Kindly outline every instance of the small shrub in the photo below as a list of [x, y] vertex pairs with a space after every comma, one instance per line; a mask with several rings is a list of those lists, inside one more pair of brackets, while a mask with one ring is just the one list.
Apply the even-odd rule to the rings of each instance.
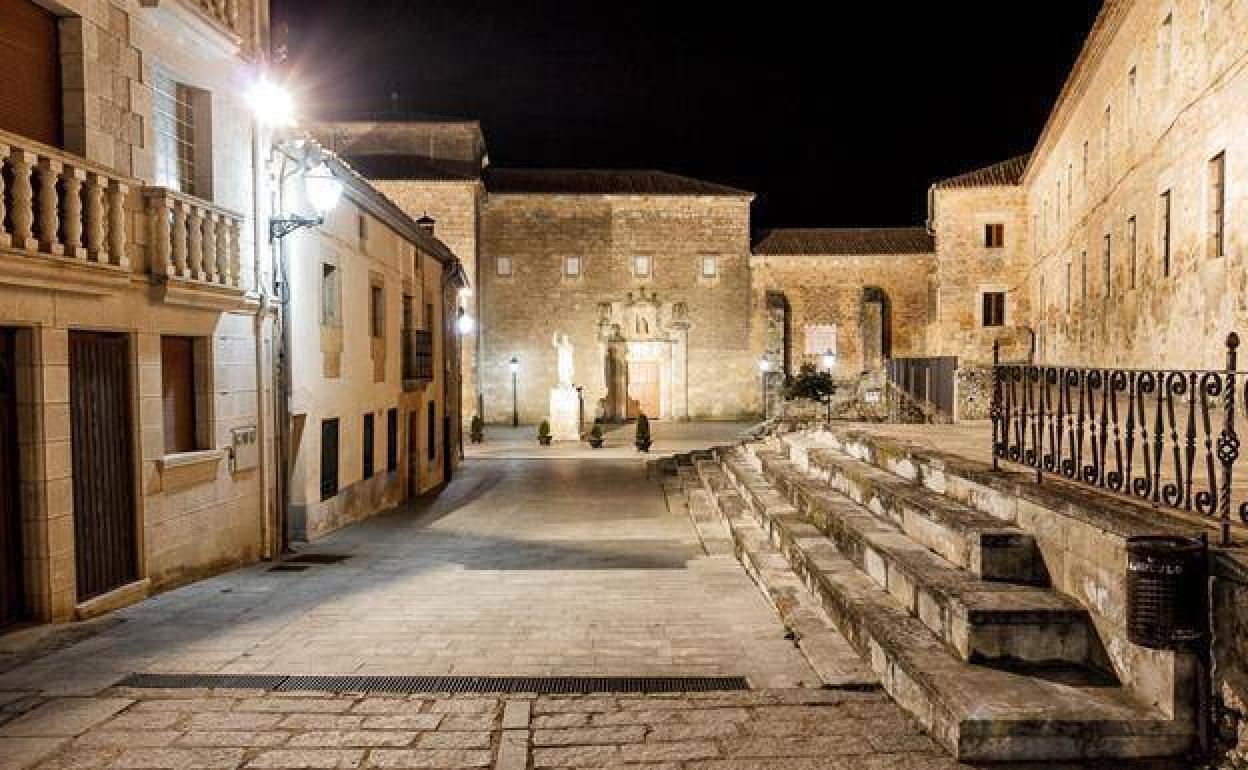
[[538, 433], [539, 438], [547, 437], [551, 437], [551, 428], [548, 420], [543, 420], [539, 426]]
[[820, 401], [834, 392], [834, 385], [830, 373], [818, 371], [814, 364], [804, 363], [801, 367], [799, 373], [785, 389], [785, 395], [789, 398], [803, 398]]
[[590, 437], [593, 438], [599, 439], [603, 437], [604, 431], [601, 423], [595, 420], [591, 428]]
[[640, 414], [637, 419], [636, 426], [636, 441], [640, 443], [650, 441], [650, 427], [648, 417], [644, 414]]

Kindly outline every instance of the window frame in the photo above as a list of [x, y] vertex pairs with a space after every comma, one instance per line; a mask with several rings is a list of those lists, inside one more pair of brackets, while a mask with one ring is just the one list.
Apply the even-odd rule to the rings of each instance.
[[[719, 259], [717, 255], [702, 255], [700, 273], [701, 277], [705, 280], [712, 280], [719, 277]], [[712, 268], [710, 272], [707, 271], [707, 264], [710, 264]]]
[[341, 269], [337, 263], [323, 260], [321, 264], [320, 293], [320, 326], [341, 327], [343, 322], [342, 315], [341, 290]]
[[[562, 274], [564, 278], [572, 280], [579, 279], [583, 273], [582, 257], [574, 255], [565, 255], [563, 259]], [[575, 264], [575, 271], [571, 270]]]
[[387, 421], [386, 468], [388, 473], [395, 473], [398, 468], [398, 407], [392, 407], [387, 410]]
[[[504, 278], [508, 278], [512, 276], [514, 271], [513, 259], [509, 256], [497, 256], [495, 259], [495, 273], [496, 277]], [[505, 271], [503, 268], [504, 264], [506, 267]]]
[[999, 289], [985, 289], [980, 291], [981, 314], [980, 319], [982, 328], [998, 328], [1006, 326], [1006, 291]]
[[984, 248], [997, 250], [1005, 248], [1005, 223], [1001, 222], [992, 222], [984, 224]]
[[372, 411], [363, 414], [361, 439], [362, 443], [361, 472], [361, 479], [366, 480], [373, 477], [375, 473], [375, 417]]
[[[653, 259], [648, 255], [634, 255], [632, 258], [632, 272], [634, 277], [640, 279], [649, 279], [653, 277]], [[644, 270], [640, 269], [643, 265], [644, 261]]]
[[[202, 367], [199, 354], [202, 338], [185, 335], [162, 335], [160, 339], [161, 347], [161, 394], [164, 455], [170, 455], [207, 450], [201, 430], [202, 411], [200, 401]], [[175, 358], [184, 357], [180, 371], [185, 371], [185, 380], [176, 384], [186, 389], [183, 393], [173, 394], [175, 401], [186, 401], [181, 405], [175, 404], [173, 419], [170, 412], [172, 364]], [[175, 346], [184, 346], [184, 350], [173, 350]]]

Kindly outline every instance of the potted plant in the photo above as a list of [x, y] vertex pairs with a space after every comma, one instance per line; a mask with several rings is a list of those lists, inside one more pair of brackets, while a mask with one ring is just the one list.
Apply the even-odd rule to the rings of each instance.
[[471, 421], [470, 430], [470, 438], [472, 443], [479, 444], [483, 442], [484, 438], [484, 427], [483, 420], [480, 415], [474, 415]]
[[645, 414], [640, 414], [637, 419], [636, 426], [635, 447], [642, 452], [648, 452], [652, 444], [650, 432], [649, 420]]
[[592, 448], [597, 449], [602, 447], [604, 442], [603, 429], [601, 423], [596, 419], [591, 428], [589, 435], [588, 442]]
[[543, 420], [540, 425], [538, 431], [538, 440], [540, 445], [544, 446], [548, 446], [551, 444], [552, 438], [550, 425], [548, 420]]

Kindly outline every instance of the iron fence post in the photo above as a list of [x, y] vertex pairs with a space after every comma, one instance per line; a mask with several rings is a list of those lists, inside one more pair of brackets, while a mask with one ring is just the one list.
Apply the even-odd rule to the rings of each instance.
[[999, 459], [998, 455], [999, 439], [999, 429], [1001, 421], [1002, 398], [1000, 372], [1000, 340], [996, 339], [993, 343], [992, 398], [992, 404], [990, 410], [990, 416], [993, 428], [992, 447], [992, 460], [994, 472], [999, 470]]
[[1222, 465], [1222, 483], [1220, 491], [1219, 510], [1221, 521], [1221, 544], [1226, 547], [1232, 544], [1230, 502], [1233, 477], [1233, 467], [1239, 453], [1239, 440], [1236, 433], [1235, 422], [1235, 401], [1238, 337], [1235, 332], [1231, 332], [1226, 339], [1226, 378], [1224, 394], [1224, 425], [1218, 440], [1218, 457]]

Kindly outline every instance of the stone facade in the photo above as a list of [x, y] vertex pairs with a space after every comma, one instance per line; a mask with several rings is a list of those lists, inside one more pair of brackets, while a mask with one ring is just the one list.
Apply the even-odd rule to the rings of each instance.
[[[261, 296], [268, 279], [267, 248], [257, 248], [255, 217], [269, 215], [252, 160], [251, 115], [237, 87], [251, 65], [251, 50], [267, 45], [267, 3], [233, 2], [234, 15], [222, 15], [198, 2], [66, 1], [54, 4], [59, 34], [63, 147], [49, 147], [0, 130], [11, 203], [0, 241], [0, 324], [13, 334], [18, 378], [24, 616], [38, 621], [88, 616], [161, 589], [255, 560], [274, 546], [271, 381], [272, 321]], [[109, 472], [87, 448], [81, 409], [126, 415], [130, 461], [114, 491], [133, 487], [127, 502], [107, 501], [134, 545], [120, 559], [134, 562], [103, 590], [79, 573], [85, 552], [103, 550], [81, 525], [93, 478]], [[203, 97], [198, 196], [170, 189], [176, 182], [155, 172], [165, 159], [155, 138], [152, 85], [158, 71], [168, 73]], [[190, 338], [193, 351], [194, 447], [171, 452], [167, 436], [162, 339]], [[85, 363], [73, 364], [73, 341], [89, 334], [110, 336], [125, 362], [119, 391], [74, 388], [91, 376]], [[198, 237], [180, 243], [159, 225], [172, 219]], [[257, 463], [237, 462], [233, 453], [240, 439], [257, 452]]]
[[[575, 384], [582, 386], [586, 421], [598, 415], [617, 419], [643, 412], [660, 419], [731, 419], [758, 412], [757, 355], [751, 343], [749, 248], [749, 194], [735, 192], [710, 195], [668, 194], [637, 195], [593, 192], [574, 194], [488, 193], [481, 220], [482, 395], [486, 422], [511, 422], [513, 399], [509, 362], [514, 356], [519, 362], [516, 397], [520, 421], [531, 424], [547, 417], [549, 392], [556, 382], [554, 333], [568, 334], [575, 349]], [[572, 276], [566, 259], [578, 259]]]

